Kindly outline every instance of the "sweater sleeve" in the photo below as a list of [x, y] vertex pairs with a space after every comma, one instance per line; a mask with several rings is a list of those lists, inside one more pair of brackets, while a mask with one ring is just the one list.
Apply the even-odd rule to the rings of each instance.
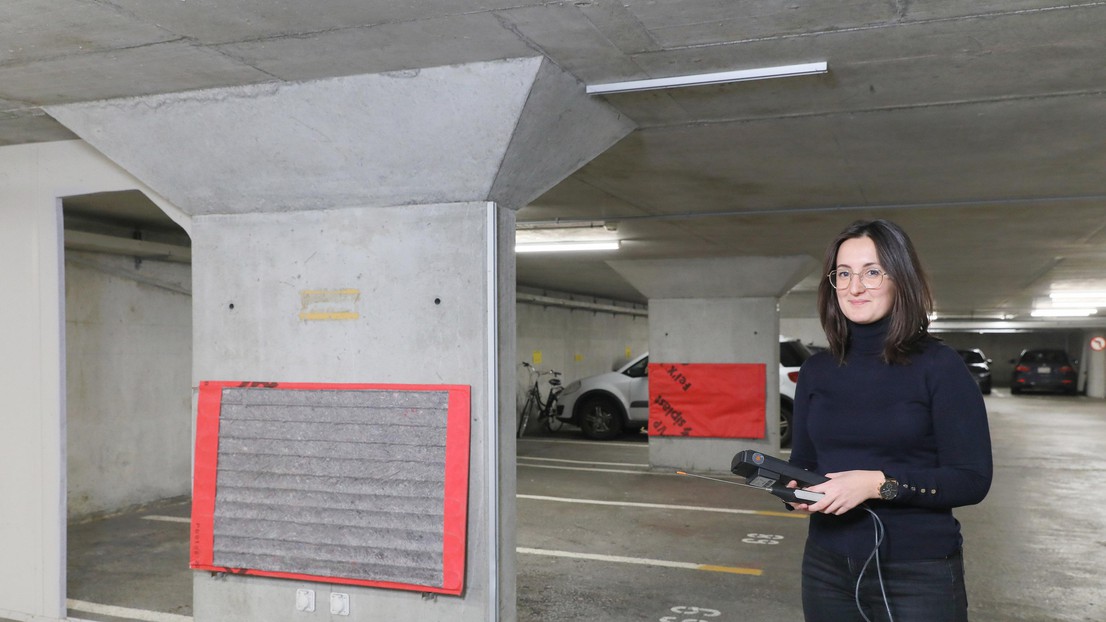
[[816, 358], [821, 355], [816, 355], [805, 362], [800, 371], [793, 402], [792, 431], [792, 450], [789, 462], [795, 465], [808, 470], [814, 470], [817, 463], [817, 457], [808, 430], [810, 398], [810, 388], [812, 384], [812, 375], [816, 374], [815, 368], [818, 362]]
[[926, 361], [926, 383], [930, 396], [933, 431], [937, 452], [937, 465], [931, 468], [905, 467], [898, 471], [884, 473], [900, 482], [899, 496], [892, 503], [931, 508], [950, 508], [979, 503], [986, 495], [991, 485], [993, 470], [991, 443], [985, 405], [978, 387], [958, 354], [948, 346], [937, 345], [932, 352], [932, 358]]

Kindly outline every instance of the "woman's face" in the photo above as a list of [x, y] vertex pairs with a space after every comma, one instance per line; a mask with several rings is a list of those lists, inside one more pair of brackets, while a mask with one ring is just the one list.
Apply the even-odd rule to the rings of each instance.
[[854, 275], [847, 287], [836, 290], [838, 304], [847, 319], [859, 324], [867, 324], [875, 322], [887, 316], [891, 311], [893, 305], [895, 290], [895, 284], [891, 277], [885, 275], [879, 287], [874, 289], [865, 287], [861, 281], [860, 275], [871, 267], [883, 270], [875, 244], [870, 237], [859, 237], [846, 240], [840, 246], [837, 253], [835, 269], [848, 271]]

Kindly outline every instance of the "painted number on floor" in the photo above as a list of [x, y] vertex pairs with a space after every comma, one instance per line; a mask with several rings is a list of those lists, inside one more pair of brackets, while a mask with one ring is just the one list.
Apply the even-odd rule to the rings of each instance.
[[778, 545], [784, 537], [781, 535], [751, 533], [741, 540], [742, 542], [751, 544]]
[[671, 608], [670, 611], [679, 615], [667, 615], [660, 618], [658, 622], [712, 622], [708, 618], [716, 618], [722, 615], [719, 610], [694, 606], [690, 606], [678, 605]]

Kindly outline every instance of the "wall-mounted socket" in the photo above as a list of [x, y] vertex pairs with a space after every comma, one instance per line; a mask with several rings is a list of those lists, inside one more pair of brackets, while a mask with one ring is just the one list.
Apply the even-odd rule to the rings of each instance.
[[342, 593], [331, 593], [330, 598], [330, 614], [348, 616], [349, 614], [349, 598], [348, 594]]
[[298, 589], [296, 593], [296, 610], [304, 612], [315, 612], [315, 591], [311, 589]]

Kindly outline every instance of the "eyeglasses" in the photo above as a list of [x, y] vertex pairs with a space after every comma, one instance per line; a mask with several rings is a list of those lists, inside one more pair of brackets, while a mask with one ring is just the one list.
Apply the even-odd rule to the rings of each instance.
[[875, 289], [881, 286], [887, 273], [878, 268], [867, 268], [858, 273], [845, 269], [834, 270], [827, 274], [827, 277], [834, 288], [840, 290], [850, 288], [853, 276], [859, 276], [860, 283], [866, 289]]

